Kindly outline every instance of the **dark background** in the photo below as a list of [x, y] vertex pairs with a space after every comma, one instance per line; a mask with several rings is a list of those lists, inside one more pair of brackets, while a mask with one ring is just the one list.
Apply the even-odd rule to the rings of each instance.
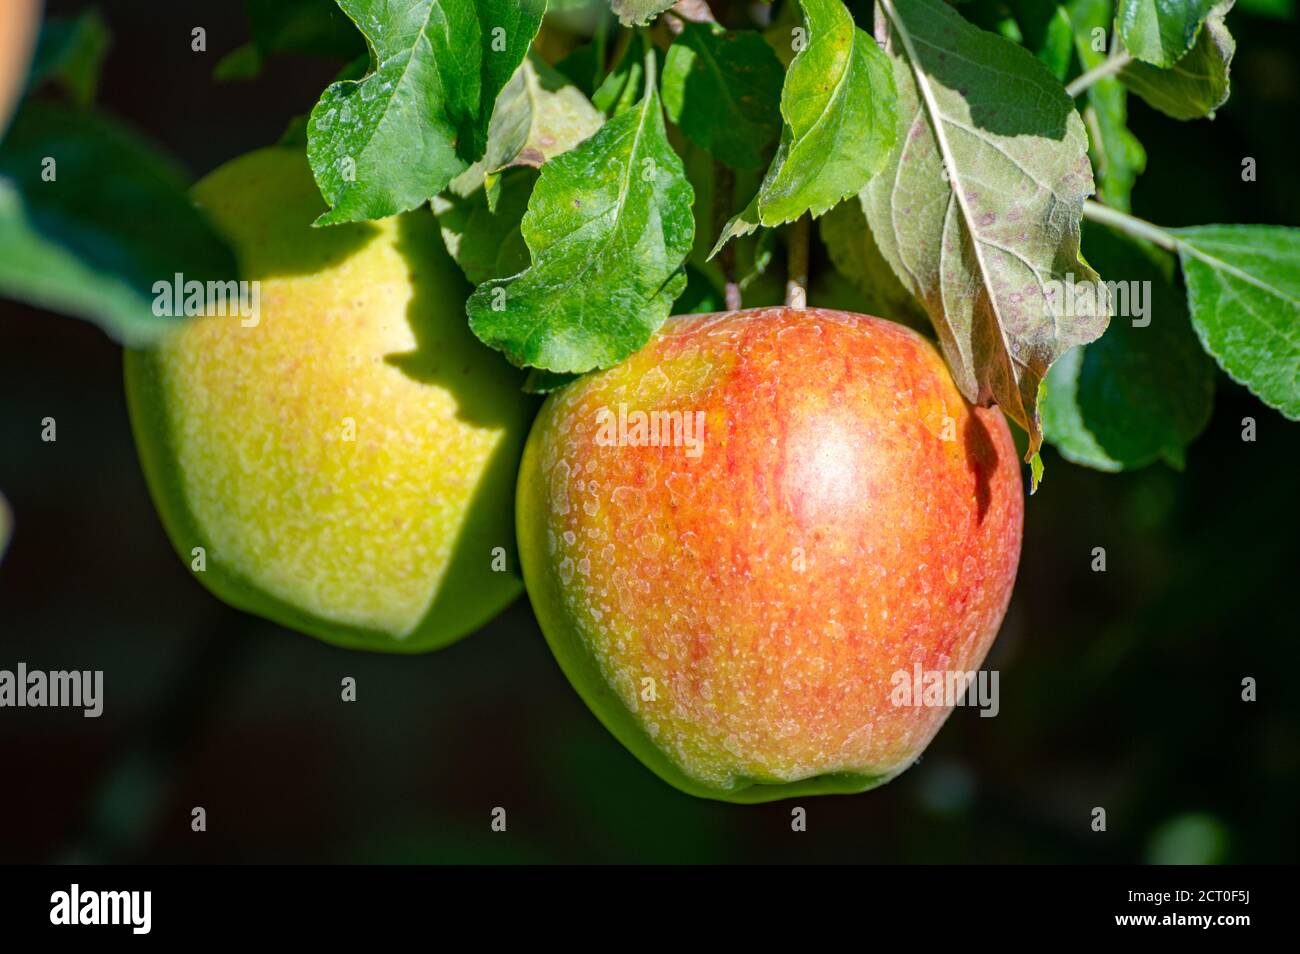
[[[992, 720], [958, 709], [918, 765], [884, 788], [860, 796], [807, 799], [808, 832], [790, 832], [791, 802], [746, 807], [696, 800], [661, 783], [604, 731], [563, 679], [523, 598], [491, 625], [448, 650], [417, 658], [345, 652], [225, 608], [196, 582], [170, 548], [148, 497], [128, 429], [118, 347], [91, 325], [0, 301], [0, 485], [16, 513], [16, 533], [0, 571], [0, 668], [104, 669], [106, 704], [101, 719], [84, 719], [79, 710], [0, 710], [0, 861], [624, 861], [1295, 862], [1300, 764], [1300, 654], [1295, 607], [1300, 551], [1300, 430], [1220, 374], [1215, 415], [1179, 474], [1162, 465], [1122, 476], [1088, 472], [1046, 452], [1047, 481], [1027, 505], [1025, 545], [1016, 595], [988, 665], [1001, 671], [1001, 714]], [[213, 84], [217, 59], [249, 38], [240, 3], [119, 1], [100, 5], [115, 34], [100, 101], [176, 153], [196, 176], [279, 136], [291, 115], [307, 111], [339, 65], [293, 58], [273, 62], [255, 84]], [[1235, 13], [1227, 21], [1238, 41], [1231, 100], [1214, 122], [1174, 123], [1131, 98], [1131, 124], [1150, 156], [1134, 197], [1134, 213], [1169, 226], [1231, 221], [1300, 225], [1294, 134], [1300, 103], [1298, 24]], [[190, 29], [207, 28], [208, 53], [190, 52]], [[358, 679], [358, 702], [340, 702], [342, 677]], [[1241, 702], [1243, 677], [1259, 680], [1259, 702]], [[190, 809], [207, 808], [208, 832], [191, 832]], [[508, 832], [490, 832], [493, 807], [508, 809]], [[57, 418], [58, 442], [40, 441], [40, 420]], [[1240, 181], [1242, 157], [1258, 160], [1258, 182]], [[1093, 806], [1107, 809], [1108, 832], [1090, 830]], [[1108, 572], [1089, 570], [1095, 546], [1107, 548]], [[1241, 441], [1243, 417], [1258, 421], [1257, 442]], [[52, 2], [49, 13], [80, 12], [86, 3]]]

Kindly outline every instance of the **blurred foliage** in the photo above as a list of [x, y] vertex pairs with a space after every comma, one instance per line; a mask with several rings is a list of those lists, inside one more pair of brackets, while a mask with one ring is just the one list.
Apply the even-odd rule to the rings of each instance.
[[84, 108], [89, 106], [97, 93], [102, 66], [111, 44], [111, 36], [99, 11], [92, 9], [74, 19], [52, 18], [44, 21], [30, 71], [29, 86], [33, 88], [47, 82], [55, 82], [64, 88], [73, 102]]

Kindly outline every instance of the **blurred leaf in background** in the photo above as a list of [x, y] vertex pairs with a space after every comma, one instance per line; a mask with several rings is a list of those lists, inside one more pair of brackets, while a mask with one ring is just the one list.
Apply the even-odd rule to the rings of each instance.
[[97, 95], [103, 63], [111, 44], [111, 33], [98, 10], [92, 9], [76, 18], [50, 17], [43, 25], [29, 78], [29, 90], [33, 90], [48, 82], [56, 84], [66, 90], [73, 103], [87, 109]]
[[234, 255], [188, 198], [188, 177], [178, 166], [138, 136], [108, 117], [33, 99], [22, 107], [0, 147], [0, 294], [96, 322], [117, 341], [132, 346], [153, 342], [176, 317], [155, 315], [155, 284], [183, 274], [185, 281], [228, 281], [238, 278]]
[[1152, 834], [1146, 853], [1146, 859], [1149, 864], [1170, 865], [1209, 865], [1223, 863], [1228, 849], [1228, 834], [1222, 823], [1212, 815], [1201, 813], [1193, 813], [1173, 817], [1163, 824]]
[[1291, 18], [1295, 12], [1295, 0], [1238, 0], [1237, 8], [1257, 16], [1284, 19]]
[[275, 55], [298, 54], [350, 62], [366, 56], [366, 46], [363, 37], [334, 0], [246, 0], [246, 8], [252, 34], [252, 41], [234, 50], [221, 59], [214, 70], [214, 79], [229, 81], [249, 81], [259, 77], [267, 59]]

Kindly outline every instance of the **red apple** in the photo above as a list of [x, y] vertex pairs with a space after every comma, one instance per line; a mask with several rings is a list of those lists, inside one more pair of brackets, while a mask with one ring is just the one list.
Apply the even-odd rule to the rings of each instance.
[[974, 407], [963, 399], [933, 345], [907, 328], [874, 317], [815, 309], [770, 308], [672, 319], [646, 348], [616, 368], [584, 377], [550, 396], [529, 435], [518, 484], [517, 525], [525, 581], [545, 637], [574, 686], [605, 725], [654, 772], [690, 794], [750, 803], [802, 794], [862, 791], [888, 781], [915, 761], [949, 714], [951, 705], [898, 705], [902, 675], [978, 670], [999, 628], [1013, 587], [1022, 536], [1023, 496], [1018, 457], [1001, 411]]

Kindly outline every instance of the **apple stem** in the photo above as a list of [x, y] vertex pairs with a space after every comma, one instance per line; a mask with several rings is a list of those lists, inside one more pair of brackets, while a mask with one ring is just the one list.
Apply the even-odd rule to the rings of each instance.
[[810, 232], [810, 218], [805, 214], [795, 221], [787, 231], [788, 264], [785, 305], [796, 310], [806, 309], [809, 256]]
[[739, 285], [733, 281], [727, 281], [725, 285], [725, 304], [724, 306], [727, 311], [737, 311], [742, 310], [743, 306], [741, 291]]
[[[715, 232], [719, 231], [730, 215], [734, 198], [735, 184], [733, 171], [724, 164], [715, 159], [713, 165], [714, 172], [713, 187], [714, 191], [712, 213]], [[734, 281], [735, 267], [735, 248], [733, 243], [727, 243], [720, 252], [719, 267], [724, 281], [725, 297], [725, 310], [730, 311], [739, 311], [742, 307], [741, 287]]]

